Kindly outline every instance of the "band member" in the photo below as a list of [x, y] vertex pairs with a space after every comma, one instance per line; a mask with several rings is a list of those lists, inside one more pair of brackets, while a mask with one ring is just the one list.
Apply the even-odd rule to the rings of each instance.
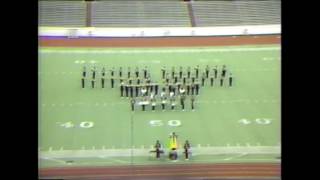
[[209, 65], [207, 65], [206, 68], [205, 72], [206, 70], [206, 78], [209, 78]]
[[82, 88], [86, 87], [85, 86], [85, 77], [82, 77], [81, 80], [82, 84]]
[[227, 69], [226, 71], [226, 67], [227, 66], [223, 65], [221, 77], [223, 77], [224, 78], [226, 74], [226, 73]]
[[188, 85], [190, 84], [186, 85], [187, 91], [187, 95], [189, 95], [190, 91], [190, 85]]
[[191, 87], [191, 95], [194, 95], [195, 86], [192, 82]]
[[161, 70], [162, 72], [162, 79], [165, 79], [165, 76], [166, 72], [165, 74], [166, 70], [165, 66], [163, 66]]
[[155, 95], [159, 94], [158, 93], [159, 84], [158, 86], [158, 84], [155, 84]]
[[122, 67], [120, 67], [119, 70], [119, 75], [121, 81], [122, 75]]
[[130, 103], [131, 101], [131, 110], [134, 111], [134, 109], [135, 99], [133, 98], [132, 97]]
[[139, 69], [140, 68], [136, 67], [135, 72], [136, 78], [140, 77], [139, 76]]
[[198, 83], [195, 84], [196, 95], [200, 94], [199, 93], [199, 89], [200, 87]]
[[204, 72], [202, 75], [202, 86], [204, 86], [205, 78], [206, 76]]
[[133, 98], [133, 86], [131, 85], [129, 85], [130, 95], [131, 98]]
[[141, 94], [142, 96], [146, 96], [147, 90], [145, 86], [141, 88]]
[[224, 79], [222, 76], [220, 79], [220, 85], [222, 88]]
[[136, 95], [134, 96], [138, 97], [139, 93], [139, 86], [135, 86], [135, 93]]
[[96, 67], [94, 66], [92, 70], [92, 79], [95, 79], [96, 71]]
[[189, 160], [190, 149], [191, 147], [188, 141], [189, 140], [186, 140], [184, 146], [184, 148], [185, 160]]
[[193, 96], [191, 96], [191, 108], [194, 112], [194, 105], [195, 97]]
[[229, 75], [229, 87], [233, 87], [232, 86], [233, 77], [231, 73]]
[[144, 78], [147, 78], [147, 66], [145, 66], [145, 68], [143, 70], [144, 74]]
[[187, 77], [190, 78], [191, 72], [191, 68], [192, 67], [188, 66], [187, 71]]
[[211, 88], [213, 86], [214, 82], [214, 76], [211, 72], [210, 79]]
[[123, 81], [120, 85], [120, 96], [123, 97], [124, 85]]
[[129, 66], [128, 69], [127, 73], [128, 79], [130, 79], [131, 73], [131, 68]]
[[94, 86], [95, 80], [93, 78], [91, 82], [92, 88], [94, 88]]
[[128, 97], [129, 91], [129, 85], [126, 84], [125, 87], [125, 91], [126, 97]]
[[197, 65], [195, 69], [196, 77], [197, 79], [199, 75], [199, 65]]
[[216, 80], [218, 72], [217, 67], [216, 65], [214, 69], [213, 68], [214, 73], [214, 77]]
[[183, 70], [182, 66], [180, 66], [179, 73], [179, 77], [181, 80], [182, 76]]
[[172, 70], [171, 74], [172, 72], [171, 77], [173, 80], [175, 73], [175, 67], [173, 65]]
[[165, 109], [166, 100], [166, 96], [162, 96], [164, 97], [161, 97], [161, 102], [163, 112]]
[[175, 104], [175, 98], [173, 95], [171, 98], [170, 96], [171, 109], [172, 110], [174, 110], [176, 102]]
[[84, 77], [86, 77], [86, 67], [84, 65], [82, 75]]
[[185, 95], [185, 91], [186, 91], [184, 87], [180, 87], [179, 91], [180, 95], [184, 96]]
[[151, 99], [152, 111], [155, 111], [156, 102], [155, 98], [153, 98]]
[[102, 70], [102, 74], [101, 81], [102, 88], [104, 88], [105, 76], [105, 69], [103, 66]]

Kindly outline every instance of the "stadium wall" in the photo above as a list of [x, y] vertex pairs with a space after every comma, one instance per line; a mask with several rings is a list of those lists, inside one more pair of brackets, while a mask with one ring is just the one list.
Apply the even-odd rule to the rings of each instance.
[[83, 28], [51, 27], [39, 27], [39, 36], [44, 37], [48, 36], [65, 37], [73, 38], [84, 37], [92, 37], [90, 38], [99, 37], [165, 37], [202, 36], [228, 36], [251, 35], [260, 35], [277, 34], [281, 34], [281, 25], [256, 25], [254, 26], [236, 26], [214, 27], [190, 27], [150, 28], [103, 28], [89, 27]]

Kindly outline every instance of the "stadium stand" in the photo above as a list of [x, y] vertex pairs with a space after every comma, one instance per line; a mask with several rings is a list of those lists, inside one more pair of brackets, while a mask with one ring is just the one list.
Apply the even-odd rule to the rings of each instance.
[[86, 2], [68, 1], [40, 1], [39, 4], [39, 26], [59, 26], [82, 27], [86, 26]]
[[80, 27], [86, 26], [101, 27], [185, 27], [196, 26], [200, 27], [213, 26], [228, 26], [251, 25], [258, 25], [281, 24], [281, 1], [277, 0], [252, 1], [248, 0], [234, 1], [194, 1], [188, 2], [168, 0], [162, 1], [157, 1], [145, 0], [139, 1], [117, 0], [94, 1], [92, 2], [78, 1], [39, 1], [39, 26], [67, 26], [71, 27], [75, 26]]
[[92, 26], [99, 27], [173, 27], [171, 26], [177, 27], [190, 26], [190, 21], [187, 7], [184, 2], [166, 1], [105, 1], [101, 2], [92, 2]]
[[274, 0], [268, 0], [266, 1], [198, 1], [192, 3], [192, 8], [196, 26], [230, 26], [249, 25], [272, 24], [280, 24], [280, 1]]

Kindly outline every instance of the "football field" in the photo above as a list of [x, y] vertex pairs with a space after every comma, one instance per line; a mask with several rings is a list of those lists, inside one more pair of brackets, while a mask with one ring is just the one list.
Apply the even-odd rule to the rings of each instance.
[[[178, 163], [255, 162], [279, 162], [280, 151], [281, 105], [280, 97], [281, 49], [279, 45], [260, 45], [258, 46], [200, 47], [180, 48], [39, 48], [39, 79], [39, 167], [68, 166], [129, 165], [134, 164], [161, 164], [172, 163], [167, 157], [167, 152], [160, 160], [156, 160], [149, 152], [157, 139], [167, 148], [170, 132], [178, 133], [179, 155]], [[186, 110], [182, 111], [179, 104], [173, 112], [167, 107], [166, 111], [162, 111], [159, 104], [153, 113], [148, 106], [145, 112], [137, 105], [135, 112], [131, 111], [129, 98], [120, 98], [119, 79], [115, 83], [115, 88], [110, 88], [110, 79], [106, 80], [105, 88], [101, 88], [100, 80], [101, 74], [97, 73], [97, 80], [95, 89], [90, 87], [90, 81], [86, 81], [86, 87], [81, 89], [81, 77], [83, 66], [87, 66], [87, 70], [96, 65], [99, 73], [102, 67], [106, 67], [107, 77], [109, 77], [111, 67], [115, 67], [117, 77], [119, 67], [123, 67], [124, 76], [130, 66], [132, 74], [137, 66], [141, 71], [146, 65], [151, 73], [152, 80], [161, 82], [161, 67], [166, 66], [171, 73], [171, 67], [175, 66], [177, 72], [181, 65], [185, 70], [188, 66], [195, 67], [199, 65], [202, 72], [208, 64], [210, 67], [226, 65], [228, 71], [232, 72], [234, 79], [234, 83], [232, 87], [226, 85], [221, 88], [217, 80], [212, 88], [206, 79], [206, 86], [200, 88], [200, 92], [195, 101], [195, 111], [191, 111], [189, 98], [186, 103]], [[184, 161], [181, 147], [185, 140], [189, 140], [192, 147], [192, 158], [188, 161]]]

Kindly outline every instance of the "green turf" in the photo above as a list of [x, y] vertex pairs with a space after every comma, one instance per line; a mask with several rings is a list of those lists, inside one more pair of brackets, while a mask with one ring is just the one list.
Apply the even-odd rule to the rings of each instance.
[[[62, 149], [66, 150], [95, 149], [122, 149], [129, 149], [132, 145], [136, 148], [148, 148], [158, 139], [165, 145], [168, 140], [169, 133], [175, 131], [179, 136], [179, 144], [187, 139], [195, 146], [249, 146], [277, 146], [280, 141], [280, 49], [260, 51], [240, 51], [235, 49], [244, 48], [278, 47], [280, 46], [262, 46], [209, 47], [195, 48], [148, 48], [144, 49], [122, 48], [105, 49], [99, 48], [39, 48], [39, 145], [41, 152], [54, 151]], [[190, 111], [190, 104], [188, 99], [186, 105], [187, 111], [183, 112], [179, 108], [173, 112], [168, 110], [164, 112], [159, 111], [153, 112], [149, 111], [143, 112], [139, 109], [133, 113], [130, 110], [129, 100], [119, 98], [118, 82], [115, 89], [110, 89], [110, 82], [106, 81], [106, 88], [89, 88], [81, 89], [80, 78], [83, 65], [74, 61], [86, 61], [86, 64], [91, 66], [90, 60], [95, 60], [97, 69], [103, 66], [108, 68], [124, 66], [124, 75], [129, 65], [133, 71], [137, 65], [141, 69], [147, 65], [151, 71], [151, 75], [154, 80], [160, 79], [160, 68], [164, 65], [168, 67], [175, 66], [177, 72], [179, 65], [184, 67], [200, 65], [203, 70], [206, 65], [212, 66], [225, 64], [234, 76], [234, 88], [216, 86], [212, 89], [208, 85], [200, 90], [200, 94], [196, 99], [196, 112]], [[135, 163], [153, 163], [148, 157], [133, 157]], [[79, 123], [90, 120], [95, 125], [91, 128], [80, 128]], [[170, 120], [179, 120], [183, 124], [178, 127], [171, 127], [166, 124]], [[254, 122], [258, 118], [266, 118], [271, 119], [271, 123], [265, 125]], [[161, 120], [164, 125], [155, 127], [150, 126], [150, 120]], [[71, 128], [62, 127], [60, 123], [72, 122], [75, 126]], [[247, 125], [242, 124], [237, 121], [244, 118], [252, 122]], [[62, 165], [57, 161], [48, 162], [42, 161], [43, 167], [47, 164]], [[226, 49], [230, 51], [221, 52], [209, 51], [213, 49]], [[215, 156], [207, 156], [205, 160], [214, 162]], [[190, 52], [169, 52], [173, 50], [186, 50]], [[204, 52], [191, 52], [200, 48]], [[106, 50], [110, 53], [98, 53]], [[108, 163], [113, 166], [118, 163]], [[247, 158], [240, 158], [245, 162]]]

